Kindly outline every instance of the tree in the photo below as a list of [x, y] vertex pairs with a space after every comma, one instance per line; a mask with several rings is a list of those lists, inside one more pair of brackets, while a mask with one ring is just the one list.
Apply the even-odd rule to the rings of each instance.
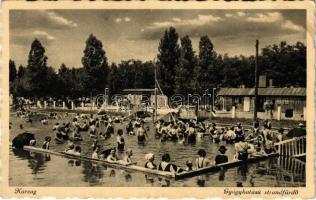
[[110, 92], [111, 95], [117, 94], [122, 88], [121, 84], [122, 82], [123, 81], [119, 80], [119, 71], [117, 65], [114, 63], [112, 63], [109, 70], [108, 83], [108, 85]]
[[180, 55], [180, 49], [178, 43], [178, 33], [177, 33], [175, 28], [171, 27], [169, 29], [165, 31], [164, 36], [161, 38], [158, 49], [159, 52], [157, 56], [158, 59], [159, 71], [158, 77], [160, 85], [163, 91], [166, 95], [170, 95], [174, 93], [174, 84], [175, 70], [179, 63]]
[[179, 94], [183, 94], [192, 92], [191, 81], [193, 78], [194, 68], [196, 64], [196, 59], [195, 54], [192, 47], [192, 43], [191, 40], [188, 35], [187, 35], [182, 38], [181, 39], [181, 48], [180, 50], [181, 54], [179, 62], [179, 65], [177, 65], [175, 77], [175, 92]]
[[10, 59], [9, 62], [9, 80], [10, 84], [13, 83], [14, 79], [15, 80], [17, 73], [16, 66], [14, 61]]
[[101, 41], [96, 38], [93, 34], [91, 34], [86, 41], [86, 46], [83, 52], [84, 54], [82, 58], [82, 61], [83, 67], [88, 75], [86, 80], [85, 81], [87, 91], [84, 93], [89, 94], [91, 93], [89, 92], [96, 93], [103, 93], [104, 89], [107, 85], [108, 65], [105, 51], [103, 50], [103, 46]]
[[45, 54], [45, 49], [42, 45], [39, 40], [35, 39], [31, 44], [31, 48], [29, 53], [27, 69], [25, 76], [26, 76], [27, 84], [26, 83], [25, 88], [27, 91], [29, 96], [35, 96], [42, 97], [50, 94], [50, 92], [47, 88], [51, 84], [49, 81], [50, 77], [48, 76], [52, 75], [52, 71], [48, 69], [47, 62], [47, 58]]
[[26, 71], [26, 67], [23, 67], [21, 64], [18, 69], [17, 75], [14, 82], [13, 87], [11, 89], [13, 95], [16, 96], [24, 96], [26, 95], [26, 91], [25, 87], [26, 83], [27, 85], [25, 77]]
[[24, 66], [20, 65], [18, 69], [17, 76], [18, 79], [21, 79], [24, 75], [26, 72], [26, 68]]
[[218, 73], [217, 69], [215, 65], [216, 52], [214, 51], [212, 42], [211, 41], [208, 36], [203, 36], [200, 38], [199, 45], [199, 62], [195, 70], [195, 84], [194, 84], [196, 88], [198, 93], [203, 93], [208, 89], [216, 87], [219, 82], [218, 77]]
[[306, 47], [302, 42], [298, 42], [294, 45], [289, 45], [284, 41], [277, 45], [270, 45], [262, 49], [262, 56], [260, 56], [259, 68], [261, 74], [267, 74], [268, 77], [273, 79], [274, 86], [281, 87], [287, 87], [291, 86], [300, 87], [306, 87]]

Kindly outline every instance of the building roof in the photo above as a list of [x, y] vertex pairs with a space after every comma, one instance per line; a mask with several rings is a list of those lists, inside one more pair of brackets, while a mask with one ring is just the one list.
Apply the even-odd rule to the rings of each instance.
[[[122, 92], [126, 94], [146, 94], [151, 93], [149, 94], [154, 94], [155, 90], [154, 88], [152, 89], [136, 88], [134, 89], [123, 89]], [[157, 94], [160, 94], [159, 90], [157, 90]]]
[[[306, 97], [306, 88], [258, 88], [258, 95], [263, 96], [289, 96]], [[255, 89], [253, 88], [220, 88], [220, 89], [217, 95], [220, 96], [254, 96], [255, 94]]]

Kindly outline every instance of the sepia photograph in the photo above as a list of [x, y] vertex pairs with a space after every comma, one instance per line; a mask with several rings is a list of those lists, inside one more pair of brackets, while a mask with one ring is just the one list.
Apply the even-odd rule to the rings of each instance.
[[154, 187], [197, 188], [201, 187], [218, 188], [288, 188], [282, 196], [297, 195], [297, 188], [305, 188], [308, 184], [308, 160], [312, 154], [308, 141], [313, 141], [313, 122], [314, 110], [311, 105], [313, 82], [308, 79], [308, 73], [314, 73], [313, 66], [308, 64], [308, 25], [308, 9], [284, 8], [251, 9], [243, 7], [239, 9], [214, 9], [201, 7], [194, 9], [151, 8], [141, 9], [127, 7], [59, 9], [42, 7], [34, 9], [9, 8], [7, 12], [8, 42], [9, 47], [4, 66], [8, 68], [8, 135], [6, 140], [8, 144], [8, 186], [14, 188], [14, 193], [32, 193], [28, 190], [23, 191], [23, 187]]

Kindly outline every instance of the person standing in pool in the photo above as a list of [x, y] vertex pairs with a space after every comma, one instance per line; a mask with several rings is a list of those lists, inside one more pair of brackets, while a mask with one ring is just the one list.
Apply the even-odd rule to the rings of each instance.
[[48, 151], [50, 143], [51, 139], [51, 137], [50, 136], [46, 136], [45, 139], [45, 140], [42, 146], [43, 149], [47, 149]]
[[245, 142], [245, 138], [243, 137], [240, 137], [236, 138], [235, 148], [236, 152], [236, 158], [239, 160], [246, 161], [248, 158], [248, 154], [249, 156], [248, 152], [249, 146], [247, 142]]
[[167, 153], [162, 156], [162, 162], [159, 164], [158, 169], [158, 170], [162, 171], [171, 172], [178, 173], [176, 172], [181, 172], [184, 170], [180, 168], [174, 164], [171, 164], [170, 161], [171, 159], [169, 154]]
[[211, 161], [207, 158], [206, 157], [206, 151], [203, 149], [199, 149], [198, 152], [198, 156], [199, 156], [196, 160], [196, 165], [197, 169], [198, 169], [210, 166], [211, 165]]
[[218, 150], [220, 153], [221, 154], [218, 154], [215, 158], [215, 163], [216, 165], [228, 162], [228, 158], [226, 154], [225, 156], [225, 154], [227, 150], [227, 148], [223, 145], [221, 145]]
[[148, 137], [146, 132], [142, 125], [138, 123], [135, 125], [136, 129], [136, 133], [137, 139], [139, 144], [145, 144], [146, 141]]
[[125, 151], [124, 150], [125, 142], [123, 135], [122, 137], [123, 133], [123, 130], [121, 129], [119, 129], [117, 133], [118, 137], [117, 135], [117, 150], [121, 152]]
[[187, 142], [191, 144], [195, 143], [196, 141], [196, 137], [195, 124], [192, 122], [191, 122], [188, 129], [187, 130]]

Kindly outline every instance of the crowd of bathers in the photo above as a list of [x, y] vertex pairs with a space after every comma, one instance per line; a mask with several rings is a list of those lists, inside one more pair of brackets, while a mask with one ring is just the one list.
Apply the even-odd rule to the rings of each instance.
[[[227, 145], [233, 145], [235, 152], [234, 156], [232, 160], [241, 160], [245, 161], [251, 157], [266, 156], [276, 151], [274, 143], [282, 140], [284, 136], [284, 130], [281, 128], [276, 131], [272, 129], [271, 121], [267, 120], [261, 125], [256, 121], [251, 128], [245, 129], [240, 122], [231, 127], [221, 126], [214, 123], [199, 122], [193, 119], [185, 121], [181, 120], [176, 120], [169, 122], [162, 120], [158, 120], [154, 125], [153, 138], [161, 142], [176, 142], [180, 144], [186, 144], [195, 143], [199, 140], [208, 140], [212, 143], [218, 143], [219, 148], [218, 153], [213, 161], [207, 158], [205, 149], [201, 149], [197, 152], [198, 157], [194, 163], [189, 158], [185, 164], [186, 168], [180, 168], [176, 164], [170, 163], [171, 157], [169, 154], [165, 154], [161, 157], [161, 161], [158, 165], [154, 162], [155, 158], [153, 153], [146, 154], [145, 159], [145, 168], [176, 172], [188, 171], [228, 162], [228, 157], [224, 154], [227, 150]], [[67, 141], [70, 145], [65, 149], [65, 153], [76, 155], [81, 155], [82, 150], [80, 145], [75, 145], [75, 141], [79, 141], [88, 140], [92, 141], [91, 149], [92, 151], [91, 159], [102, 159], [113, 163], [130, 164], [135, 163], [132, 159], [133, 152], [131, 148], [125, 148], [124, 132], [126, 136], [136, 136], [138, 143], [144, 145], [149, 140], [148, 133], [150, 129], [142, 119], [138, 118], [129, 119], [121, 116], [98, 115], [79, 113], [72, 115], [66, 113], [47, 113], [47, 116], [40, 118], [41, 125], [47, 125], [50, 119], [62, 119], [62, 123], [56, 122], [51, 129], [54, 133], [54, 140], [57, 145]], [[116, 136], [116, 144], [113, 144], [113, 148], [104, 148], [100, 141], [108, 139]], [[20, 117], [31, 119], [32, 113], [28, 111], [25, 111], [16, 113]], [[42, 148], [49, 149], [52, 138], [46, 135]], [[114, 123], [119, 123], [121, 128], [126, 123], [125, 130], [122, 128], [115, 130]], [[117, 152], [124, 153], [124, 158], [120, 159]], [[82, 137], [82, 132], [87, 132], [89, 137]], [[70, 122], [66, 120], [70, 118]]]

